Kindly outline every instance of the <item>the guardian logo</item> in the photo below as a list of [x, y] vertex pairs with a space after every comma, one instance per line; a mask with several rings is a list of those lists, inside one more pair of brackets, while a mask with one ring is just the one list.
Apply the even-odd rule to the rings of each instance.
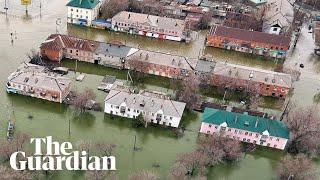
[[[102, 157], [92, 156], [89, 157], [86, 151], [73, 151], [73, 145], [69, 142], [64, 142], [60, 144], [59, 142], [53, 141], [51, 136], [44, 138], [30, 138], [30, 144], [35, 143], [35, 152], [33, 156], [26, 157], [26, 153], [22, 151], [19, 151], [12, 154], [10, 158], [10, 166], [15, 170], [116, 170], [116, 160], [114, 156], [106, 156]], [[46, 148], [46, 151], [43, 149]]]

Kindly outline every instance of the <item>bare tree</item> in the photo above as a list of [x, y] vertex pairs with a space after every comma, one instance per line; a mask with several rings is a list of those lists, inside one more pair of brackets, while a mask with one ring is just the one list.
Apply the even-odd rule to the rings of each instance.
[[102, 18], [106, 19], [111, 18], [115, 15], [120, 12], [128, 9], [129, 5], [129, 1], [127, 0], [107, 0], [106, 2], [105, 0], [101, 7], [101, 18]]
[[208, 29], [210, 26], [212, 19], [213, 15], [212, 11], [208, 11], [210, 12], [206, 12], [205, 15], [204, 13], [199, 23], [199, 28], [202, 29]]
[[313, 100], [317, 107], [320, 102], [320, 92], [314, 95]]
[[142, 170], [143, 171], [139, 171], [131, 175], [130, 174], [129, 180], [156, 180], [160, 178], [154, 173], [150, 171]]
[[200, 82], [199, 78], [195, 74], [191, 73], [183, 79], [182, 84], [182, 89], [178, 90], [178, 92], [176, 93], [178, 100], [179, 100], [186, 103], [186, 107], [190, 110], [193, 110], [197, 105], [201, 99], [200, 95], [199, 94], [199, 86]]
[[277, 175], [279, 179], [284, 180], [289, 180], [287, 179], [294, 180], [308, 180], [317, 179], [315, 173], [316, 175], [316, 170], [311, 159], [309, 159], [306, 155], [300, 154], [299, 154], [295, 156], [287, 155], [282, 158], [278, 165], [277, 171]]
[[206, 154], [209, 160], [209, 166], [213, 166], [217, 164], [223, 160], [228, 161], [234, 161], [239, 159], [242, 155], [241, 145], [240, 142], [232, 139], [219, 136], [210, 136], [206, 137], [202, 136], [198, 141], [198, 151], [202, 153]]
[[112, 143], [103, 142], [99, 142], [95, 144], [95, 148], [99, 151], [102, 156], [111, 156], [113, 152], [116, 147], [116, 145]]
[[182, 164], [180, 165], [184, 166], [185, 174], [190, 176], [194, 176], [196, 171], [198, 171], [206, 167], [209, 161], [208, 157], [206, 154], [199, 151], [194, 151], [192, 152], [182, 153], [178, 155], [178, 158], [176, 162]]
[[3, 180], [30, 180], [34, 179], [34, 178], [33, 174], [27, 171], [16, 171], [10, 168], [3, 165], [0, 165], [0, 179]]
[[105, 171], [101, 170], [97, 171], [99, 170], [88, 171], [90, 170], [86, 171], [85, 175], [85, 179], [88, 180], [107, 180], [105, 179], [110, 180], [118, 180], [118, 178], [115, 172], [113, 171]]
[[85, 91], [80, 93], [78, 92], [76, 92], [75, 99], [73, 101], [73, 105], [75, 106], [76, 112], [80, 112], [81, 113], [85, 112], [86, 107], [90, 100], [94, 100], [96, 96], [95, 96], [94, 92], [90, 89], [86, 89]]
[[30, 136], [24, 133], [17, 132], [14, 139], [12, 142], [6, 141], [5, 140], [0, 142], [1, 146], [0, 147], [0, 159], [4, 161], [9, 161], [10, 159], [11, 154], [17, 151], [22, 151], [24, 148], [25, 143], [28, 141]]
[[287, 116], [285, 120], [288, 127], [291, 133], [289, 146], [288, 151], [295, 154], [302, 153], [306, 153], [310, 155], [316, 155], [320, 154], [319, 148], [320, 140], [320, 118], [318, 113], [318, 109], [315, 107], [310, 107], [308, 108], [296, 108], [290, 111]]
[[31, 49], [30, 51], [31, 52], [27, 54], [27, 58], [28, 58], [30, 63], [38, 65], [44, 65], [44, 63], [41, 57], [39, 51], [38, 53], [35, 49]]

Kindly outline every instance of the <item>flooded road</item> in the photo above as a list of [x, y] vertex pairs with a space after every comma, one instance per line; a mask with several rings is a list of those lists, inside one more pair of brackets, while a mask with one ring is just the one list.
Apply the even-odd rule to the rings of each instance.
[[[48, 35], [56, 32], [78, 36], [84, 38], [110, 42], [117, 39], [128, 45], [157, 51], [158, 50], [192, 57], [196, 57], [203, 53], [218, 60], [260, 67], [267, 69], [273, 69], [276, 65], [271, 61], [265, 61], [264, 59], [210, 48], [204, 50], [203, 45], [206, 32], [199, 33], [195, 41], [189, 44], [152, 39], [124, 34], [74, 26], [66, 26], [66, 0], [43, 1], [41, 17], [37, 5], [29, 9], [29, 16], [24, 15], [23, 7], [19, 6], [19, 0], [11, 1], [15, 3], [14, 7], [6, 19], [5, 13], [0, 15], [0, 63], [0, 81], [1, 85], [0, 92], [0, 111], [1, 115], [0, 122], [0, 137], [5, 137], [5, 129], [11, 108], [6, 107], [13, 105], [16, 116], [16, 126], [18, 131], [30, 133], [34, 137], [51, 136], [60, 141], [70, 141], [75, 144], [80, 140], [105, 141], [117, 144], [115, 155], [117, 159], [117, 173], [121, 179], [126, 179], [129, 173], [141, 169], [149, 169], [155, 171], [165, 179], [178, 153], [190, 151], [194, 149], [200, 122], [198, 118], [191, 117], [187, 118], [187, 131], [184, 137], [179, 139], [172, 136], [171, 132], [165, 129], [151, 127], [139, 129], [133, 128], [130, 121], [122, 119], [112, 119], [101, 112], [89, 112], [82, 117], [71, 121], [71, 136], [68, 135], [68, 121], [67, 108], [63, 105], [17, 95], [8, 95], [5, 90], [5, 85], [8, 75], [17, 68], [20, 63], [26, 60], [26, 54], [32, 49], [38, 49], [41, 42], [45, 40]], [[282, 152], [262, 148], [251, 154], [247, 154], [243, 160], [237, 164], [217, 166], [210, 171], [209, 179], [273, 179], [275, 166], [281, 157]], [[319, 69], [315, 60], [309, 60], [310, 44], [306, 46], [299, 46], [288, 61], [288, 66], [303, 60], [307, 65], [302, 71], [301, 81], [297, 82], [294, 97], [299, 103], [307, 105], [312, 103], [312, 96], [320, 83], [318, 74], [316, 73]], [[83, 83], [76, 83], [75, 89], [91, 88], [95, 90], [103, 76], [87, 75]], [[50, 179], [83, 179], [83, 174], [62, 172], [53, 175]], [[133, 153], [133, 139], [136, 134], [138, 145], [143, 150]], [[102, 103], [106, 93], [96, 91], [98, 101]], [[309, 34], [301, 36], [301, 43], [309, 43], [310, 39]], [[57, 17], [62, 19], [61, 25], [56, 25]], [[157, 168], [151, 167], [155, 162], [161, 166]], [[4, 4], [4, 0], [0, 0], [1, 10]], [[28, 119], [29, 115], [33, 115], [33, 119]]]

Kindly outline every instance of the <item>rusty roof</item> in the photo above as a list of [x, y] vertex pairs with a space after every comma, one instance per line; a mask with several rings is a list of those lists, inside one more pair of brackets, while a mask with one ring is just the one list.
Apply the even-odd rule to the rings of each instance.
[[223, 26], [213, 26], [209, 32], [209, 36], [218, 36], [230, 38], [244, 41], [260, 43], [269, 44], [273, 45], [290, 47], [290, 37], [288, 37], [280, 35], [270, 34], [262, 32], [245, 30], [244, 29], [234, 28]]

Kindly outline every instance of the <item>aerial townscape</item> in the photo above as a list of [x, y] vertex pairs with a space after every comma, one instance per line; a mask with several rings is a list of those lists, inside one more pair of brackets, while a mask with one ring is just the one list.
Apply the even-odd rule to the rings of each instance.
[[[168, 179], [176, 180], [203, 179], [272, 180], [315, 180], [320, 178], [320, 1], [316, 0], [64, 0], [28, 0], [14, 1], [0, 0], [0, 27], [1, 77], [3, 86], [1, 90], [0, 149], [0, 180], [16, 180], [48, 179], [67, 180], [76, 179], [97, 180], [110, 179], [153, 180]], [[116, 170], [83, 170], [79, 164], [79, 171], [13, 170], [10, 155], [17, 151], [26, 152], [33, 151], [30, 138], [51, 136], [60, 142], [72, 142], [73, 148], [80, 152], [90, 152], [84, 158], [90, 162], [92, 157], [111, 156], [116, 158]]]

